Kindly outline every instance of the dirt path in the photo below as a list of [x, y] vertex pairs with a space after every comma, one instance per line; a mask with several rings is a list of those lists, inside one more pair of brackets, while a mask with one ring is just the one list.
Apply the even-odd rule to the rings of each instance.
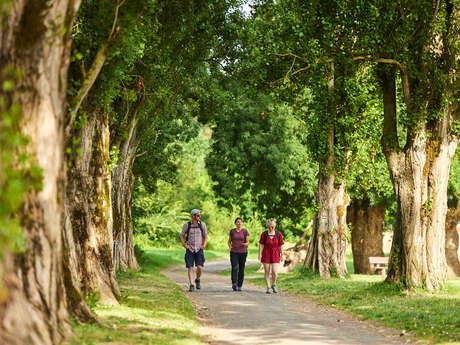
[[202, 279], [202, 289], [192, 293], [188, 292], [188, 281], [185, 268], [178, 268], [162, 272], [182, 287], [195, 307], [201, 324], [200, 331], [203, 342], [214, 345], [268, 344], [293, 345], [299, 344], [318, 345], [336, 344], [345, 345], [353, 345], [357, 344], [374, 345], [414, 344], [407, 335], [401, 336], [401, 332], [370, 323], [357, 320], [349, 313], [322, 306], [303, 298], [282, 293], [268, 295], [263, 288], [245, 282], [242, 293], [232, 291], [229, 276], [218, 276], [217, 272], [229, 267], [229, 262], [207, 262]]

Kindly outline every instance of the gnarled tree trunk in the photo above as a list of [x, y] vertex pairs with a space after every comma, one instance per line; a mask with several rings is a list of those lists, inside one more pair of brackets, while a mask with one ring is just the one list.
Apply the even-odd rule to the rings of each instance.
[[112, 170], [113, 192], [112, 196], [113, 200], [114, 240], [117, 241], [116, 265], [115, 270], [140, 269], [135, 256], [133, 240], [132, 205], [132, 201], [134, 185], [134, 176], [132, 172], [132, 168], [136, 154], [136, 150], [138, 143], [136, 133], [137, 117], [133, 115], [127, 129], [128, 137], [119, 144], [120, 150], [120, 155], [118, 165]]
[[354, 272], [358, 274], [374, 274], [373, 269], [369, 263], [369, 257], [374, 256], [383, 256], [383, 229], [385, 213], [385, 208], [379, 205], [371, 206], [369, 199], [363, 199], [359, 200], [352, 200], [347, 210], [347, 223], [351, 223], [351, 239], [353, 256]]
[[82, 128], [74, 129], [71, 133], [72, 138], [81, 138], [81, 142], [72, 148], [74, 153], [69, 156], [69, 166], [67, 172], [67, 183], [65, 209], [65, 221], [64, 238], [66, 249], [66, 258], [64, 266], [67, 278], [66, 283], [68, 302], [74, 315], [81, 321], [94, 320], [93, 316], [89, 314], [82, 297], [94, 293], [98, 294], [102, 303], [111, 304], [118, 304], [117, 299], [120, 295], [113, 265], [113, 239], [112, 228], [111, 179], [110, 169], [108, 116], [105, 112], [96, 110], [91, 112], [89, 117]]
[[[349, 198], [345, 190], [345, 183], [336, 183], [335, 175], [328, 168], [323, 167], [320, 171], [318, 186], [318, 205], [319, 209], [317, 217], [317, 221], [308, 245], [307, 254], [305, 260], [305, 266], [309, 267], [314, 271], [318, 270], [321, 277], [331, 277], [332, 274], [342, 278], [347, 274], [346, 261], [347, 231], [346, 216], [346, 210], [349, 200]], [[325, 166], [332, 167], [334, 158], [332, 152]], [[332, 129], [328, 140], [331, 141], [333, 136], [333, 129]]]
[[22, 222], [27, 248], [25, 252], [19, 255], [4, 251], [2, 261], [3, 278], [8, 294], [0, 305], [0, 343], [12, 345], [59, 344], [70, 334], [71, 328], [67, 311], [63, 280], [62, 264], [63, 248], [62, 243], [63, 205], [65, 184], [63, 127], [65, 112], [65, 102], [71, 39], [71, 27], [79, 6], [80, 0], [33, 1], [15, 0], [9, 16], [0, 28], [0, 66], [12, 65], [22, 73], [23, 77], [16, 86], [16, 98], [7, 100], [22, 106], [22, 116], [21, 131], [31, 139], [27, 148], [43, 171], [43, 190], [27, 195], [22, 216]]
[[383, 87], [385, 121], [383, 143], [384, 151], [392, 180], [398, 205], [397, 217], [395, 226], [387, 280], [398, 283], [402, 281], [407, 287], [420, 286], [425, 286], [429, 289], [436, 289], [440, 287], [446, 278], [447, 269], [445, 253], [445, 223], [447, 207], [447, 185], [449, 177], [450, 164], [457, 145], [457, 138], [449, 133], [449, 128], [453, 117], [451, 104], [447, 105], [443, 117], [426, 123], [420, 130], [409, 135], [405, 146], [402, 150], [397, 146], [396, 107], [395, 73], [387, 72], [380, 75]]

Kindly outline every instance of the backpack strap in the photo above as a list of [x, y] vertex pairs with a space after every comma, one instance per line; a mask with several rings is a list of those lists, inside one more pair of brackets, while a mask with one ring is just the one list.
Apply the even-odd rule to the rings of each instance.
[[[244, 239], [245, 243], [248, 235], [248, 233], [247, 229], [242, 229], [244, 235]], [[229, 237], [233, 237], [236, 231], [236, 228], [232, 228], [230, 231], [229, 235], [231, 236]]]
[[[189, 234], [192, 224], [192, 222], [190, 221], [186, 224], [188, 224], [188, 227], [186, 233], [186, 241], [188, 241], [188, 238]], [[201, 223], [201, 221], [198, 221], [198, 226], [200, 229], [202, 236], [203, 238], [203, 229]]]
[[[276, 231], [275, 229], [275, 235], [277, 239], [279, 245], [280, 240], [280, 236], [279, 231]], [[268, 235], [268, 231], [264, 231], [264, 244], [265, 246]]]

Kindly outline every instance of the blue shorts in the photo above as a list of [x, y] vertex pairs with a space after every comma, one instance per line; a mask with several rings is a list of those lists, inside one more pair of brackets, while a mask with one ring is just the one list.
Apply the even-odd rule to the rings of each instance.
[[203, 249], [201, 249], [197, 252], [192, 252], [191, 250], [187, 249], [186, 248], [185, 259], [186, 266], [187, 268], [195, 266], [203, 266], [205, 261], [205, 259]]

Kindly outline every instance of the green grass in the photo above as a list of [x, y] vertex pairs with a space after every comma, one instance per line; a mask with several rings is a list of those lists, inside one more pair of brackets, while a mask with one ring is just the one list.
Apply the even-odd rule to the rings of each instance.
[[[180, 288], [161, 274], [159, 270], [175, 265], [183, 265], [184, 249], [147, 249], [137, 255], [143, 269], [139, 272], [130, 272], [119, 274], [118, 279], [122, 297], [119, 307], [97, 306], [95, 310], [102, 323], [109, 327], [105, 328], [94, 325], [74, 325], [75, 337], [71, 342], [72, 345], [86, 345], [107, 344], [114, 345], [175, 344], [179, 345], [201, 344], [198, 332], [198, 323], [193, 309]], [[316, 301], [339, 309], [348, 310], [365, 320], [379, 321], [387, 326], [405, 330], [432, 344], [460, 344], [460, 278], [450, 279], [441, 291], [433, 293], [423, 290], [407, 291], [383, 282], [383, 276], [350, 274], [347, 279], [322, 279], [310, 271], [301, 272], [300, 266], [291, 273], [280, 274], [278, 284], [280, 289], [310, 298]], [[262, 275], [256, 273], [261, 264], [253, 264], [246, 267], [246, 276], [260, 275], [260, 278], [248, 279], [261, 286], [265, 285]], [[228, 258], [228, 251], [223, 249], [218, 251], [206, 251], [206, 258], [210, 260], [217, 258]], [[351, 257], [347, 257], [347, 265], [349, 272], [353, 272]], [[230, 274], [229, 269], [222, 274]]]
[[[424, 290], [408, 291], [383, 282], [383, 277], [374, 275], [360, 275], [350, 274], [349, 278], [343, 280], [335, 278], [323, 279], [316, 274], [308, 270], [302, 273], [299, 266], [292, 272], [279, 275], [278, 284], [279, 288], [285, 291], [310, 298], [322, 304], [326, 304], [338, 309], [348, 310], [365, 320], [377, 321], [390, 327], [405, 330], [430, 343], [437, 344], [460, 344], [460, 278], [448, 280], [444, 288], [435, 294]], [[261, 286], [265, 285], [263, 278], [255, 278], [249, 280]]]
[[[140, 272], [132, 271], [118, 274], [118, 280], [122, 297], [120, 301], [120, 306], [96, 306], [95, 311], [99, 319], [106, 327], [86, 324], [82, 325], [74, 325], [75, 338], [71, 340], [70, 345], [94, 345], [99, 344], [122, 345], [172, 344], [183, 345], [201, 344], [198, 329], [199, 325], [193, 307], [185, 296], [181, 288], [161, 274], [159, 270], [178, 264], [183, 264], [184, 249], [148, 249], [143, 252], [138, 252], [138, 258], [142, 268]], [[224, 253], [216, 251], [206, 251], [206, 259], [220, 258]]]

